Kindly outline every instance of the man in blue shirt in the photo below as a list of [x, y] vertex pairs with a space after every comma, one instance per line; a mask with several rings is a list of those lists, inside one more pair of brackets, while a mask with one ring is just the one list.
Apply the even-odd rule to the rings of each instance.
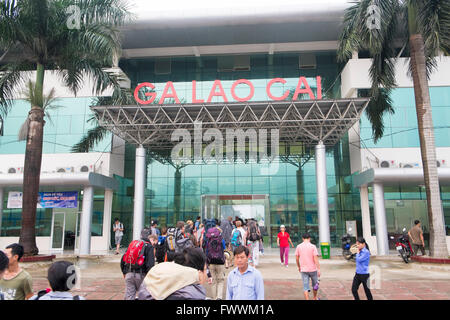
[[248, 265], [249, 249], [243, 246], [240, 246], [235, 249], [234, 254], [235, 264], [237, 267], [230, 272], [227, 279], [226, 300], [264, 300], [264, 284], [262, 276], [260, 272], [254, 268]]

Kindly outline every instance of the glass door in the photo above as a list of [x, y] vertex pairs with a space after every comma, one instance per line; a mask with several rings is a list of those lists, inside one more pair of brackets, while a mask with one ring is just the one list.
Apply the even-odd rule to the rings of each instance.
[[54, 212], [53, 215], [52, 227], [51, 238], [51, 244], [52, 242], [51, 249], [54, 250], [63, 251], [64, 245], [65, 223], [65, 213], [63, 212]]

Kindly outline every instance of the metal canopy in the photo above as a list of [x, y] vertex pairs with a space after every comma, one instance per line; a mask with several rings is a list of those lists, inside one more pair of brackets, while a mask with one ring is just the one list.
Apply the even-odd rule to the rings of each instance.
[[171, 135], [175, 129], [186, 129], [190, 131], [193, 138], [194, 122], [201, 122], [203, 130], [211, 128], [219, 129], [225, 138], [226, 129], [268, 129], [268, 136], [271, 129], [279, 129], [280, 142], [302, 142], [306, 146], [314, 146], [320, 141], [329, 146], [335, 145], [342, 137], [360, 118], [362, 113], [369, 103], [369, 98], [356, 98], [354, 99], [328, 100], [267, 101], [263, 102], [241, 102], [198, 104], [147, 105], [119, 106], [99, 106], [91, 107], [98, 117], [99, 124], [130, 143], [158, 149], [171, 149], [177, 142], [171, 142]]

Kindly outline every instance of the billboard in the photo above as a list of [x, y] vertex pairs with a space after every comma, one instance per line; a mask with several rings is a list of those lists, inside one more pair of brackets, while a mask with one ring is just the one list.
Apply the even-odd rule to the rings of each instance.
[[[37, 208], [78, 208], [78, 191], [71, 191], [69, 192], [39, 192]], [[23, 192], [9, 192], [8, 197], [7, 209], [22, 209]]]

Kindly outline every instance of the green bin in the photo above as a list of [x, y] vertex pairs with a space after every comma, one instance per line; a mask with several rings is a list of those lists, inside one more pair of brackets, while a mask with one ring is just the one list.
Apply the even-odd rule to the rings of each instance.
[[320, 245], [322, 257], [322, 259], [330, 259], [330, 244], [328, 243], [321, 243]]

